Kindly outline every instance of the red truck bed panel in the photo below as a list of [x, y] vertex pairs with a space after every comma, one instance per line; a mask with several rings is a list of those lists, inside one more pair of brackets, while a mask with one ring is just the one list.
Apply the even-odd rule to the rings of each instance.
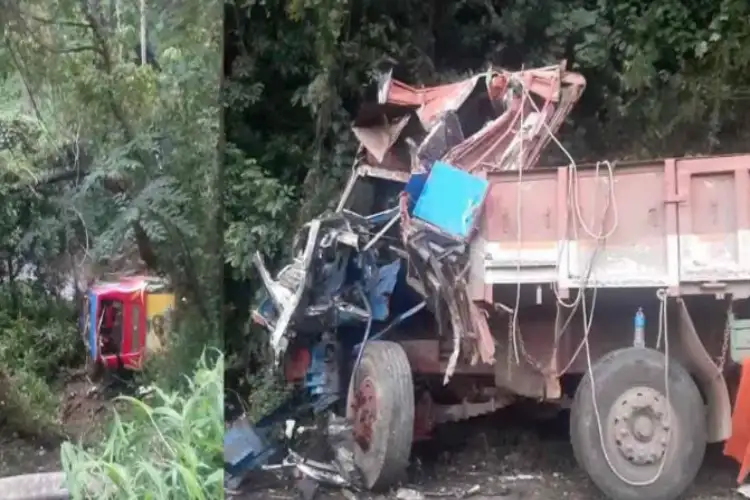
[[[750, 154], [720, 157], [671, 159], [628, 165], [617, 165], [613, 168], [615, 211], [610, 209], [604, 222], [604, 233], [616, 226], [611, 235], [600, 243], [583, 229], [581, 219], [593, 233], [600, 231], [610, 182], [607, 168], [577, 168], [540, 169], [522, 172], [520, 180], [518, 172], [487, 173], [491, 184], [479, 237], [474, 246], [473, 279], [483, 276], [484, 284], [546, 283], [555, 281], [562, 288], [575, 288], [585, 281], [594, 248], [600, 248], [587, 282], [589, 286], [618, 287], [678, 287], [691, 283], [750, 281], [750, 252], [741, 252], [740, 248], [750, 248], [750, 191]], [[578, 197], [574, 195], [569, 181], [578, 186]], [[519, 207], [520, 211], [520, 248], [518, 243]], [[577, 199], [579, 217], [574, 216]]]

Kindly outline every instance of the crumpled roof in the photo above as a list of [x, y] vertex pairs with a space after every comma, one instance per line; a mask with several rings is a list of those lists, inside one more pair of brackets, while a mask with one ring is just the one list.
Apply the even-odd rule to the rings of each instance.
[[[543, 149], [558, 130], [585, 88], [585, 79], [579, 74], [566, 71], [564, 62], [559, 65], [519, 71], [492, 70], [453, 83], [417, 88], [394, 79], [389, 74], [382, 80], [377, 103], [368, 103], [356, 119], [352, 128], [365, 151], [364, 164], [389, 170], [414, 171], [419, 162], [414, 160], [423, 150], [441, 151], [440, 159], [466, 171], [529, 169], [536, 163]], [[445, 135], [448, 139], [434, 132], [452, 116], [460, 131], [453, 125]], [[430, 148], [424, 141], [433, 143]]]

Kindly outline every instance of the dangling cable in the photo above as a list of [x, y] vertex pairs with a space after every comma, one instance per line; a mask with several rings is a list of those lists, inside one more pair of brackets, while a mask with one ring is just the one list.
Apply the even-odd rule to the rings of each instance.
[[[648, 486], [655, 483], [661, 476], [668, 458], [663, 457], [657, 471], [651, 479], [639, 482], [625, 478], [615, 467], [610, 458], [604, 440], [604, 434], [596, 394], [596, 384], [593, 372], [593, 367], [588, 340], [588, 331], [584, 336], [586, 349], [587, 367], [591, 390], [593, 410], [595, 415], [601, 448], [605, 459], [610, 469], [619, 480], [631, 486], [639, 487]], [[665, 361], [664, 378], [667, 407], [666, 418], [668, 422], [671, 417], [671, 405], [669, 375], [669, 343], [667, 309], [667, 297], [664, 289], [659, 289], [656, 293], [660, 302], [659, 317], [659, 336], [663, 336], [665, 351], [664, 350]], [[670, 443], [672, 426], [667, 427], [667, 447]]]

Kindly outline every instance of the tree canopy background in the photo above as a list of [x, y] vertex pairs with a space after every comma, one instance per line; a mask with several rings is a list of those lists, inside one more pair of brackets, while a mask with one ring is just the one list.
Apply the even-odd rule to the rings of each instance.
[[[226, 89], [228, 156], [226, 171], [225, 206], [229, 310], [227, 334], [228, 363], [238, 368], [225, 382], [236, 386], [239, 372], [256, 369], [263, 356], [256, 347], [265, 343], [264, 333], [248, 328], [248, 307], [257, 288], [251, 262], [252, 251], [258, 249], [276, 260], [285, 254], [289, 233], [303, 220], [335, 202], [350, 168], [356, 145], [348, 126], [372, 81], [374, 67], [386, 57], [397, 62], [394, 77], [415, 85], [445, 82], [494, 66], [517, 69], [568, 61], [568, 67], [585, 75], [588, 83], [584, 96], [561, 131], [560, 138], [578, 161], [603, 159], [618, 160], [737, 152], [750, 149], [750, 116], [742, 110], [750, 95], [750, 4], [744, 0], [668, 0], [648, 3], [631, 0], [409, 0], [394, 2], [368, 0], [245, 0], [227, 4], [225, 65], [231, 74]], [[553, 165], [566, 162], [552, 150], [545, 160]]]

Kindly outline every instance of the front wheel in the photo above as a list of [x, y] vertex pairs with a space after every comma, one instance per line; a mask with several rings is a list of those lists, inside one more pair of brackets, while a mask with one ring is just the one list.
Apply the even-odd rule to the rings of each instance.
[[[674, 360], [669, 360], [669, 402], [666, 397], [665, 382], [665, 356], [658, 351], [641, 348], [627, 348], [612, 352], [597, 362], [578, 387], [571, 410], [571, 440], [576, 459], [599, 489], [613, 500], [673, 500], [683, 494], [693, 481], [701, 465], [705, 452], [707, 437], [705, 407], [697, 387], [688, 372]], [[597, 424], [597, 410], [600, 420]]]
[[366, 346], [350, 392], [347, 408], [347, 417], [352, 421], [355, 441], [355, 462], [364, 479], [365, 487], [375, 490], [383, 490], [392, 486], [402, 478], [407, 469], [412, 445], [415, 407], [413, 379], [409, 362], [405, 352], [399, 344], [386, 341], [371, 341]]

